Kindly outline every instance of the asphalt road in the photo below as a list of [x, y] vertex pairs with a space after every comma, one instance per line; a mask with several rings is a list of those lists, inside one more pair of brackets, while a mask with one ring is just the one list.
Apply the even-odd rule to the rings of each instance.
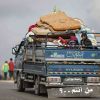
[[18, 92], [16, 88], [16, 84], [15, 86], [14, 84], [11, 80], [10, 82], [8, 81], [0, 81], [0, 100], [100, 100], [99, 96], [98, 98], [47, 98], [47, 96], [38, 96], [34, 95], [34, 91], [31, 89], [32, 90], [27, 90], [24, 92]]

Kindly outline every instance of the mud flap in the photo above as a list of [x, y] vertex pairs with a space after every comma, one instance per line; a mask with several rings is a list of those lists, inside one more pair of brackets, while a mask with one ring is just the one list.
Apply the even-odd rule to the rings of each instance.
[[98, 97], [100, 94], [100, 86], [89, 86], [86, 85], [82, 86], [69, 86], [61, 88], [49, 88], [47, 89], [48, 93], [48, 98], [62, 97]]

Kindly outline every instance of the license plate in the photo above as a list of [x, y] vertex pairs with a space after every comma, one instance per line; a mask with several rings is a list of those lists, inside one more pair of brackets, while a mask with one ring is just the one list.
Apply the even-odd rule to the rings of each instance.
[[93, 89], [88, 87], [85, 88], [81, 87], [75, 87], [71, 88], [67, 89], [67, 90], [63, 88], [59, 88], [59, 92], [62, 93], [68, 93], [72, 94], [83, 93], [87, 95], [93, 92]]
[[82, 82], [82, 78], [79, 78], [75, 77], [73, 78], [66, 78], [65, 77], [64, 82]]
[[86, 97], [99, 96], [100, 94], [100, 87], [98, 86], [93, 86], [81, 85], [83, 86], [79, 85], [81, 86], [69, 86], [61, 88], [54, 88], [48, 89], [48, 95], [51, 97]]

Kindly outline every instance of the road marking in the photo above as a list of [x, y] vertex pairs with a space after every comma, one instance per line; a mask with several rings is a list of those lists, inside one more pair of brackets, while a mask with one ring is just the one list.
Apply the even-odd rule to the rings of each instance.
[[0, 80], [0, 82], [9, 83], [14, 83], [14, 81], [12, 80]]

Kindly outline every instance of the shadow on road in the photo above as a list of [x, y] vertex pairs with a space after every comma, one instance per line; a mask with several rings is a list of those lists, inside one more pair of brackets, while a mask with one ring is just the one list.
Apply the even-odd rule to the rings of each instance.
[[23, 94], [27, 94], [35, 96], [38, 96], [39, 98], [43, 97], [41, 98], [48, 98], [47, 94], [43, 94], [39, 95], [39, 96], [34, 94], [34, 89], [27, 89], [23, 92], [20, 92], [16, 89], [11, 89], [12, 91]]

